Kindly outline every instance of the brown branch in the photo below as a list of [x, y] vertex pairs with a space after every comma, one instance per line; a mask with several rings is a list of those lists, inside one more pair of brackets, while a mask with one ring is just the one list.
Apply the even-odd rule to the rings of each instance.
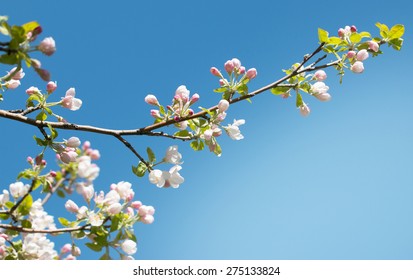
[[25, 228], [20, 226], [16, 226], [7, 224], [0, 224], [0, 228], [2, 228], [8, 230], [12, 230], [24, 233], [41, 233], [52, 234], [63, 233], [79, 231], [84, 230], [90, 230], [91, 225], [89, 224], [88, 224], [81, 226], [69, 228], [51, 229], [41, 229]]

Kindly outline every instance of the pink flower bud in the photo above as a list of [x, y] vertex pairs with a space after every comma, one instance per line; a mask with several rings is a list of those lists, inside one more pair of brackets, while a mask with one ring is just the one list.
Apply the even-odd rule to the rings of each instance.
[[313, 95], [319, 100], [325, 102], [330, 100], [331, 99], [331, 95], [328, 93], [321, 93]]
[[227, 84], [227, 80], [225, 79], [220, 79], [219, 82], [220, 86], [223, 86]]
[[188, 115], [191, 116], [194, 114], [194, 111], [191, 109], [188, 110]]
[[379, 44], [377, 42], [373, 41], [370, 41], [368, 42], [369, 48], [370, 49], [375, 52], [378, 52], [379, 50]]
[[234, 58], [231, 60], [235, 69], [239, 69], [241, 67], [241, 63], [239, 59], [235, 58]]
[[142, 202], [140, 201], [135, 201], [131, 202], [131, 207], [135, 209], [139, 209], [142, 205]]
[[161, 118], [160, 111], [158, 110], [150, 110], [150, 112], [151, 116], [155, 118], [156, 119]]
[[9, 89], [16, 89], [21, 84], [19, 80], [16, 80], [12, 79], [10, 80], [5, 83], [5, 87]]
[[110, 205], [109, 205], [107, 209], [107, 212], [111, 215], [115, 215], [121, 212], [122, 208], [122, 205], [119, 203], [114, 203]]
[[39, 60], [31, 58], [30, 60], [31, 62], [31, 66], [32, 66], [36, 69], [42, 68], [41, 67], [41, 62]]
[[50, 173], [49, 173], [51, 177], [55, 178], [57, 175], [58, 174], [54, 171], [50, 171]]
[[364, 70], [364, 66], [362, 62], [360, 61], [356, 61], [350, 68], [351, 71], [355, 73], [362, 73]]
[[250, 80], [254, 79], [257, 75], [257, 70], [254, 68], [249, 69], [246, 73], [246, 77]]
[[49, 81], [46, 87], [47, 91], [50, 95], [52, 93], [56, 90], [57, 86], [57, 83], [55, 82], [50, 81], [50, 83]]
[[159, 105], [159, 103], [156, 97], [157, 96], [151, 95], [147, 95], [145, 98], [145, 102], [150, 105], [160, 106]]
[[72, 248], [72, 252], [71, 250], [72, 255], [76, 257], [81, 255], [81, 251], [79, 247], [75, 246], [73, 246]]
[[224, 67], [228, 74], [232, 73], [234, 69], [234, 64], [232, 60], [228, 60], [224, 65]]
[[356, 58], [358, 61], [362, 61], [366, 60], [369, 56], [368, 51], [365, 49], [360, 50], [357, 54], [356, 57]]
[[55, 42], [53, 38], [51, 37], [47, 37], [41, 42], [37, 48], [44, 54], [48, 56], [51, 56], [56, 50]]
[[100, 159], [101, 156], [99, 150], [95, 149], [93, 149], [90, 153], [89, 155], [92, 160], [96, 160]]
[[300, 111], [300, 114], [305, 117], [309, 115], [310, 113], [310, 109], [307, 104], [303, 103], [304, 104], [299, 107]]
[[45, 69], [37, 68], [35, 68], [35, 70], [40, 77], [41, 78], [45, 81], [50, 81], [51, 76], [49, 71]]
[[141, 217], [140, 221], [145, 224], [152, 224], [154, 221], [154, 217], [151, 215], [148, 215]]
[[228, 109], [230, 104], [229, 103], [227, 100], [223, 99], [221, 100], [220, 100], [218, 104], [218, 108], [219, 112], [224, 112]]
[[75, 148], [79, 147], [81, 143], [79, 138], [75, 137], [71, 137], [65, 142], [67, 143], [65, 143], [67, 147]]
[[356, 26], [352, 25], [350, 28], [350, 29], [352, 33], [357, 32], [357, 30]]
[[72, 248], [72, 245], [68, 243], [66, 243], [61, 249], [61, 254], [65, 254], [71, 252]]
[[64, 152], [60, 154], [60, 157], [61, 161], [67, 164], [71, 162], [75, 162], [77, 157], [78, 156], [76, 152], [72, 151], [67, 151], [69, 152]]
[[213, 131], [211, 129], [207, 129], [204, 133], [203, 136], [204, 134], [204, 138], [206, 141], [210, 141], [213, 135]]
[[193, 94], [190, 100], [190, 103], [191, 105], [198, 101], [200, 97], [199, 94], [195, 93], [194, 96]]
[[26, 90], [26, 93], [29, 95], [40, 93], [40, 91], [37, 87], [31, 86], [30, 88]]
[[[16, 80], [21, 80], [25, 75], [25, 73], [24, 73], [22, 68], [20, 68], [20, 70], [15, 73], [11, 79]], [[8, 74], [11, 74], [15, 72], [17, 68], [18, 67], [13, 67], [15, 68], [12, 68]]]
[[74, 202], [72, 200], [68, 200], [65, 204], [65, 206], [66, 210], [72, 213], [77, 213], [79, 209], [78, 205]]
[[356, 56], [356, 52], [354, 51], [350, 51], [347, 53], [347, 57], [350, 58], [352, 58]]
[[316, 71], [314, 74], [314, 78], [318, 81], [323, 81], [327, 78], [327, 74], [324, 72], [326, 71], [320, 70]]
[[26, 160], [29, 164], [33, 164], [33, 158], [29, 156], [28, 156]]
[[181, 119], [180, 118], [179, 116], [174, 116], [174, 121], [177, 122]]
[[238, 73], [240, 74], [244, 74], [246, 70], [244, 66], [240, 66], [242, 67], [239, 67]]
[[339, 37], [343, 37], [345, 34], [345, 30], [342, 28], [341, 27], [338, 31], [338, 33]]
[[85, 150], [85, 151], [91, 147], [91, 145], [90, 141], [85, 141], [83, 144], [82, 149]]
[[218, 77], [222, 77], [222, 75], [219, 70], [215, 67], [211, 67], [210, 70], [211, 74]]

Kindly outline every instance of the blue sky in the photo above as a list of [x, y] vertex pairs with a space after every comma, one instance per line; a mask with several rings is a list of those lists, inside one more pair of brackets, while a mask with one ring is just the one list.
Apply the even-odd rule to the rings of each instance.
[[[333, 4], [329, 1], [298, 1], [282, 3], [274, 1], [120, 1], [115, 5], [110, 1], [96, 3], [76, 0], [63, 2], [49, 1], [20, 1], [18, 10], [11, 1], [2, 4], [2, 14], [9, 15], [11, 23], [21, 24], [35, 19], [43, 25], [43, 36], [53, 36], [57, 43], [57, 52], [51, 58], [41, 57], [44, 67], [52, 71], [52, 79], [58, 82], [60, 97], [70, 87], [75, 87], [78, 97], [83, 100], [82, 110], [64, 115], [73, 122], [111, 128], [137, 128], [151, 123], [150, 108], [143, 100], [148, 93], [155, 94], [162, 103], [167, 104], [178, 86], [185, 85], [192, 93], [200, 93], [200, 105], [207, 107], [216, 104], [220, 97], [211, 90], [217, 87], [217, 79], [208, 72], [212, 65], [222, 69], [226, 60], [236, 57], [248, 68], [256, 67], [259, 75], [250, 85], [250, 89], [256, 89], [281, 77], [281, 69], [286, 69], [317, 47], [317, 28], [321, 27], [333, 34], [342, 26], [353, 25], [377, 35], [376, 21], [391, 25], [402, 23], [406, 28], [404, 48], [399, 52], [383, 46], [384, 55], [366, 61], [363, 75], [347, 73], [341, 86], [334, 71], [327, 71], [332, 101], [325, 103], [306, 97], [313, 113], [307, 118], [301, 117], [295, 108], [293, 100], [284, 100], [267, 93], [253, 99], [253, 104], [241, 103], [231, 106], [227, 119], [246, 119], [246, 124], [241, 127], [245, 140], [233, 141], [227, 137], [221, 137], [222, 157], [218, 158], [208, 152], [193, 152], [186, 143], [144, 137], [128, 138], [143, 155], [148, 145], [161, 157], [169, 145], [178, 144], [184, 160], [182, 174], [186, 181], [179, 189], [158, 189], [146, 180], [135, 177], [129, 169], [137, 160], [123, 145], [110, 137], [83, 133], [61, 132], [61, 137], [77, 136], [101, 150], [101, 173], [94, 188], [107, 190], [110, 184], [124, 180], [133, 183], [137, 198], [156, 208], [155, 223], [151, 225], [138, 225], [135, 229], [139, 241], [136, 259], [413, 259], [413, 229], [412, 126], [413, 112], [410, 107], [413, 101], [410, 65], [413, 60], [411, 3], [407, 1], [385, 1]], [[25, 167], [24, 159], [36, 149], [32, 136], [37, 130], [6, 120], [0, 120], [3, 136], [0, 143], [3, 147], [0, 182], [5, 187], [14, 182], [16, 174]], [[29, 76], [19, 90], [7, 93], [2, 108], [14, 108], [24, 101], [24, 89], [34, 85], [40, 88], [46, 85], [27, 70]], [[62, 202], [55, 201], [49, 212], [58, 211], [66, 216]], [[84, 250], [83, 259], [96, 258]]]

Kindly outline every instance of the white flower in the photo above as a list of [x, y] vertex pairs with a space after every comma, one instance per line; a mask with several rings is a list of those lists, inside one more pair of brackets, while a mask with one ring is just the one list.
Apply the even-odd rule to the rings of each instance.
[[92, 184], [86, 185], [82, 184], [84, 183], [80, 183], [76, 185], [76, 189], [79, 194], [83, 196], [83, 197], [88, 203], [94, 196], [94, 192], [95, 194], [94, 188]]
[[122, 205], [119, 203], [114, 203], [110, 205], [107, 208], [107, 212], [111, 215], [115, 215], [121, 212], [122, 209]]
[[178, 152], [178, 146], [176, 145], [169, 147], [164, 158], [164, 161], [173, 164], [181, 164], [182, 155]]
[[173, 188], [178, 188], [180, 184], [181, 184], [184, 182], [184, 178], [178, 173], [182, 168], [182, 167], [178, 165], [174, 165], [169, 171], [170, 175], [167, 181]]
[[86, 206], [81, 206], [78, 211], [76, 216], [78, 220], [82, 219], [87, 217], [87, 213], [88, 209]]
[[351, 65], [350, 70], [355, 73], [362, 73], [364, 71], [364, 67], [363, 62], [359, 61], [357, 61], [352, 64], [354, 65]]
[[3, 194], [0, 195], [0, 206], [2, 206], [7, 202], [9, 201], [9, 192], [7, 190], [3, 190]]
[[103, 220], [101, 216], [100, 215], [93, 212], [93, 211], [88, 214], [88, 222], [93, 226], [101, 226], [103, 224]]
[[327, 92], [329, 89], [329, 87], [324, 84], [326, 83], [322, 82], [315, 82], [311, 87], [311, 92], [316, 95], [319, 94], [327, 93]]
[[156, 170], [152, 170], [149, 174], [149, 181], [153, 184], [154, 184], [158, 187], [162, 187], [164, 186], [167, 179], [169, 179], [170, 174], [169, 173], [169, 172], [158, 170], [160, 169], [154, 169]]
[[78, 166], [78, 174], [80, 178], [84, 178], [90, 181], [92, 181], [98, 177], [100, 170], [100, 169], [96, 164], [92, 164], [91, 162], [91, 158], [88, 156], [83, 156], [77, 159], [79, 163]]
[[68, 200], [65, 204], [65, 206], [66, 210], [72, 213], [77, 213], [79, 209], [78, 205], [74, 202], [72, 200]]
[[10, 193], [14, 198], [19, 198], [24, 196], [28, 191], [30, 187], [29, 185], [25, 185], [21, 182], [17, 182], [9, 185]]
[[104, 204], [109, 205], [119, 202], [121, 198], [117, 191], [115, 190], [110, 190], [106, 195], [104, 200]]
[[231, 139], [236, 140], [240, 140], [244, 138], [240, 131], [239, 126], [245, 124], [245, 120], [241, 119], [242, 120], [234, 120], [233, 124], [231, 126], [231, 124], [225, 127], [224, 128], [226, 132], [230, 137]]
[[75, 90], [74, 88], [70, 88], [66, 93], [64, 98], [62, 98], [61, 104], [62, 106], [71, 110], [74, 111], [79, 110], [82, 105], [82, 100], [77, 98], [75, 98]]
[[122, 241], [121, 247], [124, 252], [129, 255], [132, 255], [136, 253], [137, 249], [137, 243], [132, 240], [131, 240], [128, 239], [123, 242]]
[[134, 192], [131, 187], [132, 187], [131, 183], [122, 181], [116, 185], [115, 189], [118, 193], [121, 199], [126, 200], [130, 200], [133, 198], [134, 194]]
[[303, 103], [304, 104], [299, 107], [300, 111], [300, 114], [305, 117], [309, 115], [310, 113], [310, 109], [307, 104]]
[[48, 56], [52, 55], [56, 50], [55, 42], [53, 38], [52, 37], [48, 37], [41, 41], [41, 42], [38, 47], [39, 50], [44, 54]]
[[182, 100], [185, 104], [189, 99], [190, 91], [187, 89], [185, 85], [182, 85], [178, 87], [175, 94], [175, 99], [180, 100]]

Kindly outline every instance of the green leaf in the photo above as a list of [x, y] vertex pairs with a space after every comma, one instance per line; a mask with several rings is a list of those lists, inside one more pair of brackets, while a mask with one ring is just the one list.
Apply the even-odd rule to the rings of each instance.
[[237, 89], [237, 90], [239, 93], [239, 94], [243, 96], [244, 95], [248, 94], [248, 86], [245, 84], [243, 83], [239, 85]]
[[328, 43], [329, 39], [328, 35], [330, 34], [326, 31], [320, 28], [318, 28], [318, 35], [320, 43]]
[[181, 137], [189, 137], [190, 135], [188, 131], [186, 130], [183, 130], [179, 131], [175, 133], [174, 132], [174, 136]]
[[155, 154], [154, 153], [150, 147], [147, 147], [147, 152], [148, 158], [150, 163], [154, 163], [156, 160]]
[[214, 154], [218, 155], [216, 156], [221, 156], [222, 152], [222, 150], [219, 144], [217, 143], [216, 143], [214, 151]]
[[161, 115], [164, 115], [165, 113], [165, 109], [161, 104], [159, 107], [159, 111]]
[[376, 24], [376, 25], [380, 30], [380, 36], [384, 37], [382, 38], [387, 38], [389, 33], [389, 29], [387, 25], [379, 23], [378, 21]]
[[403, 40], [402, 38], [396, 38], [394, 39], [393, 39], [388, 42], [389, 44], [389, 46], [391, 46], [396, 50], [400, 50], [402, 48]]
[[28, 194], [20, 205], [19, 204], [18, 211], [19, 213], [24, 216], [24, 215], [28, 215], [32, 206], [33, 200], [32, 196], [29, 193], [29, 196]]
[[200, 151], [204, 149], [204, 144], [203, 142], [199, 140], [194, 140], [196, 141], [192, 141], [190, 144], [191, 148], [196, 151]]
[[371, 38], [371, 34], [368, 32], [361, 32], [359, 33], [362, 38], [366, 38], [367, 36], [367, 38]]
[[109, 254], [110, 253], [106, 253], [102, 255], [99, 259], [100, 260], [112, 260], [112, 259]]
[[297, 93], [296, 98], [296, 107], [299, 107], [303, 105], [304, 103], [302, 97], [300, 93]]
[[305, 83], [300, 84], [299, 88], [303, 91], [307, 93], [309, 93], [310, 89], [311, 89], [311, 85], [309, 83], [305, 82]]
[[58, 135], [58, 131], [49, 124], [47, 124], [48, 127], [51, 133], [51, 136], [52, 140], [56, 138]]
[[28, 229], [32, 228], [32, 223], [28, 220], [22, 220], [21, 222], [21, 226], [24, 228], [30, 228]]
[[145, 163], [141, 162], [139, 162], [138, 166], [132, 166], [132, 172], [139, 177], [143, 177], [146, 171], [147, 171], [147, 167]]
[[276, 86], [278, 87], [271, 88], [271, 93], [275, 95], [281, 95], [286, 93], [290, 91], [291, 87]]
[[38, 22], [34, 21], [30, 22], [29, 22], [22, 25], [23, 28], [26, 34], [31, 31], [32, 31], [36, 28], [40, 26], [40, 24]]
[[70, 222], [66, 219], [62, 217], [59, 217], [58, 220], [62, 226], [67, 227], [69, 226]]
[[400, 24], [395, 24], [390, 30], [388, 39], [394, 39], [402, 37], [405, 31], [405, 30], [404, 26]]
[[17, 53], [12, 53], [10, 54], [4, 54], [0, 56], [0, 63], [3, 64], [14, 65], [19, 63], [19, 58]]
[[110, 232], [113, 232], [120, 229], [121, 223], [120, 225], [121, 217], [118, 213], [116, 216], [115, 214], [115, 216], [111, 218], [111, 223]]
[[102, 246], [97, 244], [91, 243], [86, 243], [85, 245], [90, 249], [96, 252], [100, 252], [102, 250]]
[[7, 214], [0, 214], [0, 220], [5, 220], [9, 219], [9, 215]]
[[56, 193], [58, 197], [62, 198], [66, 198], [64, 197], [66, 196], [63, 190], [59, 189], [58, 189]]
[[137, 242], [136, 236], [129, 230], [127, 229], [125, 229], [125, 233], [127, 237], [135, 242]]
[[357, 32], [353, 33], [350, 36], [350, 41], [353, 43], [358, 43], [360, 42], [362, 38], [359, 33], [355, 33]]
[[227, 91], [227, 87], [222, 87], [220, 88], [214, 89], [213, 91], [218, 93], [222, 93]]
[[43, 110], [36, 116], [36, 120], [45, 121], [47, 119], [47, 115]]
[[342, 39], [338, 37], [331, 37], [328, 39], [328, 43], [334, 45], [339, 45], [342, 41]]
[[11, 209], [15, 204], [13, 202], [9, 201], [5, 203], [5, 206], [9, 209]]

